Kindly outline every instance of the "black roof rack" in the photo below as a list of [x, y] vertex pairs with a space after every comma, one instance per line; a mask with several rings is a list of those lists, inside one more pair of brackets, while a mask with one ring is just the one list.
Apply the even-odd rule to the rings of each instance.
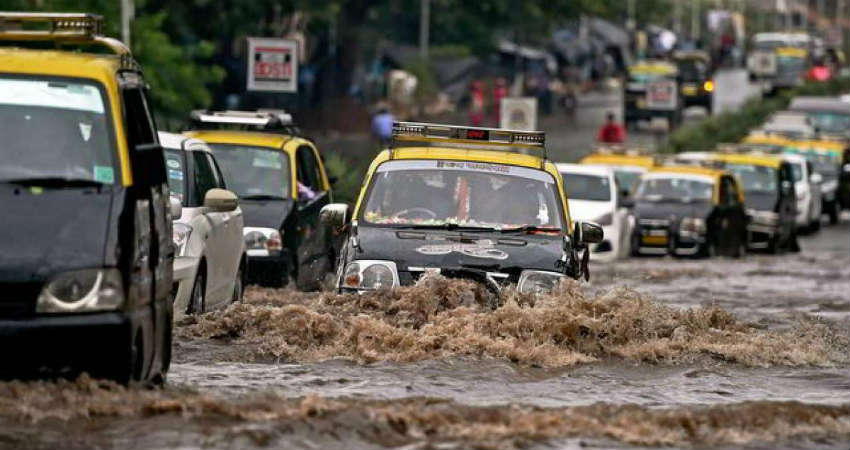
[[105, 48], [122, 58], [122, 69], [139, 71], [139, 67], [132, 58], [130, 50], [123, 42], [103, 35], [103, 17], [95, 14], [77, 13], [45, 13], [23, 12], [0, 12], [0, 41], [11, 41], [16, 43], [37, 42], [53, 42], [63, 44], [88, 45], [94, 45]]
[[227, 110], [223, 111], [195, 110], [191, 112], [190, 117], [193, 126], [197, 129], [232, 129], [246, 131], [253, 131], [288, 134], [301, 136], [300, 129], [295, 125], [291, 114], [281, 109], [259, 109], [255, 111], [243, 111]]

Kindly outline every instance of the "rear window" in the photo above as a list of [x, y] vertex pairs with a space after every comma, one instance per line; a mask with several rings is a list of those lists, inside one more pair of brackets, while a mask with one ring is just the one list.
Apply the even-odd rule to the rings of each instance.
[[0, 135], [4, 141], [0, 149], [0, 182], [4, 181], [51, 178], [92, 181], [107, 184], [119, 183], [114, 148], [114, 140], [111, 123], [105, 101], [105, 94], [100, 85], [88, 81], [47, 78], [14, 78], [0, 75]]
[[591, 175], [563, 173], [564, 186], [568, 199], [596, 201], [611, 201], [611, 188], [609, 179], [607, 177]]

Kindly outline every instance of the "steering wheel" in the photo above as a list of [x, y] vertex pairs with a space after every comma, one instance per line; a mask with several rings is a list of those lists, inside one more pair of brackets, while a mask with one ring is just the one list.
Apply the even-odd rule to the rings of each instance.
[[391, 216], [394, 218], [400, 218], [404, 217], [409, 218], [415, 218], [411, 217], [411, 213], [421, 213], [431, 217], [422, 217], [428, 219], [434, 219], [438, 216], [436, 213], [426, 208], [420, 207], [416, 207], [399, 211]]

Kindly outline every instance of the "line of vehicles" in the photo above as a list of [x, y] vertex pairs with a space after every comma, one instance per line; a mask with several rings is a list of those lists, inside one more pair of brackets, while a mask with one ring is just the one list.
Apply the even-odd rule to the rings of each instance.
[[825, 45], [822, 39], [800, 32], [768, 32], [756, 34], [752, 40], [752, 46], [747, 58], [747, 68], [750, 80], [761, 83], [765, 92], [775, 92], [781, 89], [791, 88], [802, 85], [806, 81], [827, 81], [837, 75], [838, 71], [846, 67], [846, 58], [840, 47]]
[[[767, 245], [791, 243], [796, 227], [779, 239], [782, 210], [751, 206], [747, 180], [715, 156], [692, 156], [705, 167], [659, 166], [651, 156], [607, 153], [594, 154], [577, 165], [557, 165], [548, 159], [544, 133], [407, 122], [394, 123], [391, 144], [372, 161], [354, 206], [333, 202], [332, 184], [315, 143], [302, 136], [283, 110], [193, 112], [191, 130], [178, 134], [158, 132], [147, 101], [147, 83], [126, 46], [102, 35], [102, 18], [86, 14], [0, 13], [0, 133], [6, 141], [0, 173], [0, 196], [7, 213], [0, 225], [0, 341], [10, 364], [0, 369], [79, 370], [129, 383], [163, 382], [171, 361], [172, 325], [175, 315], [199, 313], [241, 300], [246, 282], [280, 286], [291, 282], [305, 291], [330, 283], [340, 292], [361, 292], [410, 285], [427, 273], [476, 280], [494, 293], [513, 285], [522, 295], [550, 291], [565, 278], [589, 278], [589, 256], [668, 252], [740, 255], [753, 242], [755, 209], [770, 232]], [[791, 162], [771, 162], [763, 181], [782, 198], [798, 201]], [[65, 47], [101, 47], [107, 53], [68, 52]], [[52, 42], [59, 50], [41, 49]], [[797, 202], [786, 212], [796, 214]]]

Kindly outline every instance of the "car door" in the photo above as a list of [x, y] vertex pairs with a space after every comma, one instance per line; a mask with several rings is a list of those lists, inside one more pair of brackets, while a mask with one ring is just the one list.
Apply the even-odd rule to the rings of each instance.
[[[244, 244], [243, 230], [244, 224], [244, 220], [241, 207], [237, 207], [234, 211], [222, 213], [225, 217], [224, 230], [220, 244], [222, 245], [223, 256], [222, 267], [226, 281], [224, 283], [224, 292], [228, 293], [233, 291], [233, 285], [243, 252]], [[223, 189], [227, 189], [225, 180], [212, 152], [204, 152], [213, 170], [216, 180], [216, 187]], [[226, 296], [223, 301], [229, 301], [230, 296]]]
[[296, 167], [298, 197], [297, 202], [297, 229], [300, 236], [300, 244], [298, 250], [298, 258], [299, 270], [306, 269], [315, 275], [322, 269], [320, 264], [316, 264], [317, 260], [326, 256], [327, 236], [319, 222], [319, 214], [322, 208], [330, 202], [330, 193], [327, 185], [327, 181], [322, 172], [318, 156], [314, 148], [307, 145], [300, 145], [295, 153], [297, 168]]
[[[226, 294], [225, 290], [227, 281], [226, 273], [226, 243], [227, 235], [226, 228], [229, 218], [229, 213], [212, 211], [202, 206], [202, 214], [208, 226], [206, 233], [203, 237], [204, 247], [204, 255], [206, 262], [206, 302], [208, 306], [218, 305]], [[211, 189], [218, 187], [215, 173], [206, 152], [199, 151], [190, 152], [194, 168], [193, 179], [196, 196], [203, 206], [206, 193]]]

